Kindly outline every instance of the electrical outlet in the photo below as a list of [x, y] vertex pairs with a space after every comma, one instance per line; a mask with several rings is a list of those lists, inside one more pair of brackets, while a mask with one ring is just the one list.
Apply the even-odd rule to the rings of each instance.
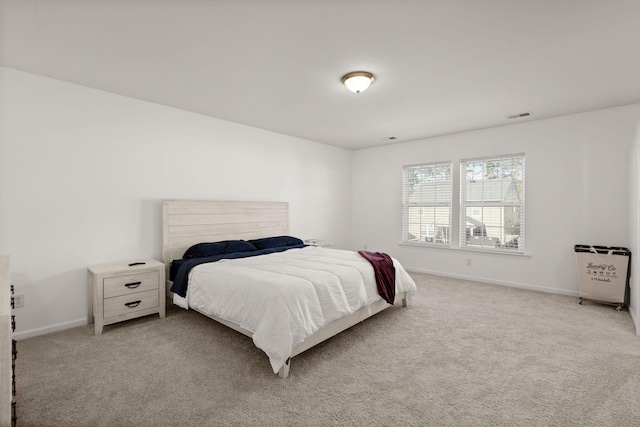
[[18, 294], [14, 295], [14, 307], [17, 308], [24, 307], [24, 294]]
[[471, 267], [472, 265], [472, 260], [470, 259], [466, 259], [466, 266]]

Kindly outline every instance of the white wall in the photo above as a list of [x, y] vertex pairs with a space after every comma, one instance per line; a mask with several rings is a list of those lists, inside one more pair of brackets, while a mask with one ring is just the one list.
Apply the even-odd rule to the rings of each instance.
[[[629, 247], [633, 241], [630, 230], [630, 156], [640, 117], [640, 103], [629, 106], [499, 127], [356, 151], [353, 155], [353, 250], [367, 246], [370, 250], [385, 251], [397, 257], [408, 269], [572, 295], [577, 295], [578, 289], [574, 244], [615, 245]], [[425, 162], [451, 160], [522, 152], [526, 155], [526, 256], [482, 254], [463, 250], [432, 249], [398, 245], [401, 238], [402, 165]], [[472, 267], [466, 267], [466, 259], [471, 259]]]
[[[16, 310], [19, 338], [87, 323], [90, 294], [86, 282], [86, 266], [96, 263], [146, 257], [161, 258], [161, 199], [166, 198], [201, 198], [247, 200], [285, 200], [290, 202], [291, 234], [330, 240], [338, 247], [387, 251], [411, 269], [574, 295], [578, 290], [573, 244], [582, 243], [629, 246], [636, 261], [640, 255], [639, 199], [638, 187], [640, 104], [352, 152], [0, 67], [0, 254], [11, 254], [13, 279], [17, 292], [25, 294], [26, 307]], [[527, 257], [488, 255], [465, 251], [417, 248], [399, 245], [401, 224], [401, 169], [404, 164], [523, 152], [527, 155]], [[637, 262], [633, 266], [631, 312], [636, 322], [640, 317], [639, 267]], [[472, 267], [465, 267], [467, 258], [472, 259]]]
[[640, 125], [638, 125], [634, 142], [629, 158], [630, 183], [629, 194], [629, 213], [630, 249], [632, 253], [630, 287], [630, 303], [629, 312], [633, 319], [636, 326], [636, 334], [640, 336], [640, 258]]
[[128, 98], [6, 68], [0, 68], [0, 253], [11, 255], [13, 281], [17, 293], [25, 294], [25, 307], [16, 310], [18, 337], [25, 337], [87, 323], [90, 295], [86, 282], [86, 266], [98, 263], [147, 257], [161, 258], [161, 200], [165, 198], [192, 198], [289, 201], [290, 205], [290, 233], [299, 237], [332, 240], [337, 247], [349, 246], [351, 193], [350, 152], [345, 150]]

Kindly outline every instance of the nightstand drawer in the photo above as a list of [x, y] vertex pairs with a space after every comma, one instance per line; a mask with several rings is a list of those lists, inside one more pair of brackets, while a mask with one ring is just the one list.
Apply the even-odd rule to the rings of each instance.
[[120, 296], [109, 298], [104, 300], [104, 319], [107, 319], [140, 311], [156, 307], [158, 307], [159, 303], [157, 284], [156, 283], [156, 288], [150, 291], [138, 292], [133, 294]]
[[151, 290], [158, 290], [159, 276], [157, 271], [152, 271], [146, 273], [132, 274], [124, 276], [104, 278], [104, 298], [108, 298], [136, 293]]

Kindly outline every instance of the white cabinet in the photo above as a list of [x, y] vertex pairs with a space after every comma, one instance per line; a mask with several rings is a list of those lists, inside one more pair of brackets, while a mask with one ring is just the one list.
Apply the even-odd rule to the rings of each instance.
[[93, 307], [95, 335], [101, 335], [104, 326], [118, 322], [152, 314], [158, 313], [161, 318], [165, 317], [165, 268], [163, 263], [152, 259], [146, 260], [104, 264], [89, 267], [89, 281], [93, 291]]
[[13, 326], [11, 297], [10, 260], [9, 256], [0, 256], [0, 388], [0, 426], [7, 426], [14, 425], [15, 421], [15, 405], [14, 407], [15, 373], [14, 364], [15, 358], [13, 337]]

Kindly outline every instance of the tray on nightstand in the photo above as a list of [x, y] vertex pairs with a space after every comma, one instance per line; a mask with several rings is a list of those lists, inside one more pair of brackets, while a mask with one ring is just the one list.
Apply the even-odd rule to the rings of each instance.
[[304, 240], [304, 243], [311, 246], [321, 247], [330, 248], [333, 246], [332, 242], [327, 241], [318, 239], [306, 239], [308, 240]]

